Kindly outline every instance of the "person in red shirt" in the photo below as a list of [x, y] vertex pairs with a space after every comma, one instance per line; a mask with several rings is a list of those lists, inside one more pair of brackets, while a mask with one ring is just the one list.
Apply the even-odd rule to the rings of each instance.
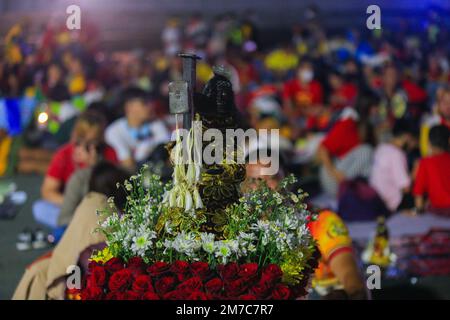
[[322, 109], [321, 107], [323, 102], [323, 89], [321, 84], [316, 80], [314, 80], [314, 72], [312, 64], [308, 61], [303, 61], [299, 66], [297, 70], [297, 77], [286, 82], [283, 86], [282, 96], [284, 112], [294, 121], [299, 117], [306, 117], [307, 121], [311, 118], [318, 117]]
[[344, 156], [352, 149], [361, 143], [359, 138], [357, 121], [352, 118], [345, 118], [337, 121], [325, 137], [320, 146], [325, 149], [330, 156], [339, 158]]
[[70, 142], [59, 148], [54, 155], [49, 166], [41, 188], [41, 193], [42, 199], [35, 202], [33, 206], [33, 215], [38, 222], [51, 227], [56, 227], [60, 206], [63, 201], [63, 192], [66, 184], [73, 173], [78, 169], [92, 166], [102, 159], [107, 160], [113, 163], [117, 163], [118, 161], [115, 151], [103, 142], [103, 134], [105, 126], [105, 122], [102, 116], [91, 111], [89, 111], [79, 117], [73, 129]]
[[445, 125], [439, 125], [434, 127], [430, 130], [429, 139], [431, 150], [431, 156], [423, 158], [419, 163], [414, 185], [413, 190], [417, 211], [422, 212], [425, 208], [425, 196], [427, 196], [429, 204], [429, 209], [433, 212], [450, 216], [450, 150], [449, 145], [450, 131]]
[[322, 188], [325, 193], [333, 197], [337, 196], [339, 187], [341, 182], [359, 177], [369, 177], [372, 162], [373, 152], [373, 147], [376, 143], [372, 126], [366, 121], [360, 120], [356, 111], [351, 108], [345, 108], [341, 113], [340, 117], [328, 133], [318, 148], [317, 153], [317, 159], [320, 163], [319, 177]]
[[340, 110], [346, 107], [354, 104], [358, 91], [357, 87], [354, 84], [345, 82], [342, 76], [339, 72], [335, 71], [330, 73], [328, 79], [331, 89], [331, 93], [329, 98], [329, 102], [330, 106], [333, 110]]

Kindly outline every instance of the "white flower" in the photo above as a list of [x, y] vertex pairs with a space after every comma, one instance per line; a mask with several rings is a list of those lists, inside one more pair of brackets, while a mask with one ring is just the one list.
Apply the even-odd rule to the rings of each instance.
[[204, 251], [210, 254], [212, 254], [214, 252], [215, 248], [215, 243], [213, 242], [206, 242], [202, 244], [202, 247]]
[[133, 190], [132, 189], [132, 186], [130, 182], [129, 181], [125, 181], [124, 185], [126, 190], [129, 191]]
[[293, 193], [291, 193], [291, 196], [290, 196], [292, 200], [294, 203], [298, 203], [299, 199], [298, 196]]
[[194, 234], [192, 233], [187, 233], [183, 230], [181, 233], [177, 235], [172, 244], [172, 246], [177, 252], [185, 254], [188, 256], [192, 256], [194, 253], [194, 251], [198, 250], [201, 246], [201, 241], [197, 241]]
[[231, 254], [231, 250], [228, 245], [221, 241], [217, 242], [217, 248], [215, 252], [215, 256], [218, 258], [221, 258], [222, 263], [224, 263], [224, 265], [227, 261], [227, 259]]
[[258, 222], [257, 223], [252, 225], [251, 228], [251, 229], [255, 230], [264, 231], [262, 232], [268, 231], [269, 227], [269, 222], [264, 220], [258, 220]]
[[172, 225], [171, 225], [170, 221], [166, 221], [165, 225], [164, 226], [165, 232], [170, 235], [174, 234], [173, 233]]
[[213, 253], [215, 249], [214, 238], [214, 234], [210, 233], [206, 233], [204, 232], [200, 234], [200, 239], [203, 250], [208, 253], [211, 254]]
[[146, 251], [152, 246], [152, 239], [156, 238], [156, 233], [153, 231], [146, 232], [144, 231], [144, 227], [141, 227], [138, 234], [132, 237], [132, 240], [131, 251], [139, 256], [144, 256]]
[[292, 219], [290, 216], [286, 215], [284, 219], [284, 225], [287, 229], [291, 229], [292, 230], [296, 229], [298, 224], [296, 220], [297, 219]]

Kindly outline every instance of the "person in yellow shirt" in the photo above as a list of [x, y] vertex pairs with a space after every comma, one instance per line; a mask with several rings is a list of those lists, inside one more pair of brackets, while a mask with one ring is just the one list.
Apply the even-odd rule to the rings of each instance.
[[444, 87], [437, 90], [436, 96], [436, 100], [435, 113], [424, 120], [421, 126], [420, 131], [420, 138], [419, 143], [421, 155], [425, 156], [429, 155], [430, 148], [428, 143], [429, 139], [429, 132], [431, 128], [436, 125], [444, 125], [450, 128], [450, 87]]

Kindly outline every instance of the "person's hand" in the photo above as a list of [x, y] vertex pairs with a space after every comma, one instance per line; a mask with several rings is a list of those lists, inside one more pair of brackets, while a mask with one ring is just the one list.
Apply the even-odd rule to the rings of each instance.
[[92, 166], [96, 164], [98, 160], [98, 153], [95, 145], [93, 144], [88, 144], [86, 145], [82, 145], [77, 147], [74, 153], [74, 162], [77, 164], [83, 164], [88, 166]]

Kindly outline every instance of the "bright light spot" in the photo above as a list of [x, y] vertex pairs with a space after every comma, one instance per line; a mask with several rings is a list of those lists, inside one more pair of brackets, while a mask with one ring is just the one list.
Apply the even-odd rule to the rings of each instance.
[[40, 124], [43, 124], [47, 122], [49, 117], [48, 118], [48, 114], [46, 112], [42, 112], [38, 115], [38, 119], [37, 119]]

